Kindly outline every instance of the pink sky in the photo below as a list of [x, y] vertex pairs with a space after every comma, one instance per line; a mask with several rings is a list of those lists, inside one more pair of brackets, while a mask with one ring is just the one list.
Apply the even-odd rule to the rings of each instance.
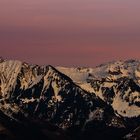
[[140, 9], [140, 1], [136, 0], [0, 0], [0, 56], [10, 59], [17, 59], [31, 63], [43, 64], [47, 64], [67, 66], [92, 66], [109, 61], [120, 59], [129, 59], [133, 58], [140, 59], [140, 15], [139, 17]]

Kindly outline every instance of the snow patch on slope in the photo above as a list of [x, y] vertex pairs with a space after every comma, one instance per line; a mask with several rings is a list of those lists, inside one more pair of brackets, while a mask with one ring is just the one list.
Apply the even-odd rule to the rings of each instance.
[[129, 103], [125, 101], [120, 98], [120, 93], [118, 93], [114, 99], [113, 103], [112, 104], [112, 105], [115, 111], [116, 110], [118, 113], [119, 114], [125, 117], [138, 117], [140, 114], [140, 107], [135, 106], [133, 105], [129, 105]]

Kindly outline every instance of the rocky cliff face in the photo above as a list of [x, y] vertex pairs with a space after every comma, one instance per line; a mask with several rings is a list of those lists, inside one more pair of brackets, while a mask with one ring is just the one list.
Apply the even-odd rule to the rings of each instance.
[[[126, 76], [122, 76], [121, 68], [108, 69], [109, 66], [104, 65], [94, 69], [88, 68], [55, 68], [49, 65], [47, 66], [30, 65], [19, 61], [5, 60], [1, 59], [0, 64], [0, 109], [1, 113], [0, 115], [2, 126], [6, 128], [9, 133], [15, 136], [11, 130], [18, 130], [21, 134], [27, 138], [34, 136], [34, 139], [39, 137], [51, 139], [57, 138], [57, 132], [61, 139], [75, 139], [79, 138], [84, 139], [90, 138], [95, 139], [121, 139], [128, 133], [140, 125], [139, 114], [140, 114], [139, 101], [139, 91], [140, 91], [138, 78], [131, 77], [131, 73]], [[26, 135], [22, 132], [26, 127]], [[33, 135], [35, 131], [37, 136]], [[8, 127], [10, 126], [17, 126], [15, 127]], [[128, 63], [134, 63], [133, 61]]]

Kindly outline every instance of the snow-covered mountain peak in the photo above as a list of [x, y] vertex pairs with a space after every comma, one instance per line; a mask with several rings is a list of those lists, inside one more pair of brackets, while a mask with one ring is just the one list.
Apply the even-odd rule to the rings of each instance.
[[[115, 61], [100, 65], [94, 68], [71, 68], [57, 67], [57, 69], [70, 77], [76, 83], [83, 89], [91, 93], [94, 93], [102, 99], [106, 101], [113, 106], [114, 110], [116, 110], [120, 115], [130, 117], [139, 116], [140, 114], [139, 104], [140, 102], [140, 92], [139, 94], [140, 88], [140, 61], [138, 60], [134, 60], [130, 59], [132, 60], [120, 61]], [[123, 106], [123, 108], [120, 107]]]
[[[0, 81], [1, 93], [0, 108], [4, 113], [17, 119], [21, 119], [18, 117], [18, 113], [22, 113], [25, 117], [35, 117], [48, 120], [48, 121], [52, 121], [60, 127], [63, 128], [68, 128], [74, 125], [85, 125], [88, 121], [88, 123], [94, 119], [92, 115], [95, 109], [97, 113], [99, 109], [103, 111], [101, 113], [105, 115], [106, 113], [104, 108], [108, 107], [108, 105], [100, 99], [94, 95], [87, 92], [75, 84], [69, 77], [62, 73], [57, 70], [57, 69], [50, 65], [41, 67], [37, 65], [30, 65], [26, 63], [23, 63], [19, 61], [13, 61], [5, 61], [0, 63], [1, 75], [1, 83]], [[109, 113], [110, 113], [111, 117], [116, 117], [112, 109]], [[84, 120], [85, 124], [82, 124]]]
[[[139, 60], [135, 60], [131, 59], [130, 60], [122, 61], [115, 61], [107, 63], [97, 66], [93, 68], [75, 68], [61, 67], [57, 67], [58, 70], [64, 73], [70, 77], [76, 82], [78, 83], [81, 82], [79, 81], [84, 82], [89, 78], [99, 79], [99, 80], [103, 78], [108, 78], [113, 80], [117, 79], [121, 77], [127, 77], [135, 79], [139, 84], [140, 72], [140, 62]], [[78, 76], [75, 76], [76, 75]]]
[[[140, 61], [136, 60], [118, 61], [112, 62], [98, 66], [94, 68], [79, 67], [77, 68], [55, 67], [49, 65], [43, 66], [35, 65], [31, 65], [25, 62], [16, 61], [10, 60], [2, 60], [1, 58], [0, 63], [0, 119], [1, 117], [1, 113], [4, 113], [6, 117], [21, 123], [22, 124], [29, 122], [32, 120], [36, 120], [40, 122], [45, 121], [49, 122], [53, 125], [66, 130], [71, 133], [78, 134], [75, 138], [84, 133], [85, 132], [91, 134], [89, 136], [93, 135], [100, 139], [101, 132], [106, 133], [102, 136], [106, 138], [115, 139], [110, 134], [115, 132], [115, 136], [119, 136], [116, 139], [122, 138], [126, 133], [125, 131], [131, 128], [135, 128], [140, 125], [140, 83]], [[95, 140], [97, 138], [91, 137]], [[116, 134], [116, 129], [118, 131]], [[131, 120], [131, 123], [128, 122]]]

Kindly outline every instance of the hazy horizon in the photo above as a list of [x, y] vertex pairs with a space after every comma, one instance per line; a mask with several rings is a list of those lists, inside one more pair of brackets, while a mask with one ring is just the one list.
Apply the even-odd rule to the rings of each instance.
[[7, 59], [16, 59], [27, 62], [41, 65], [48, 64], [60, 66], [91, 66], [91, 67], [110, 61], [117, 60], [136, 59], [140, 59], [139, 50], [140, 52], [140, 20], [139, 15], [140, 11], [139, 4], [140, 6], [140, 1], [134, 0], [133, 1], [129, 0], [80, 0], [24, 0], [25, 1], [19, 0], [1, 0], [0, 3], [0, 56]]

